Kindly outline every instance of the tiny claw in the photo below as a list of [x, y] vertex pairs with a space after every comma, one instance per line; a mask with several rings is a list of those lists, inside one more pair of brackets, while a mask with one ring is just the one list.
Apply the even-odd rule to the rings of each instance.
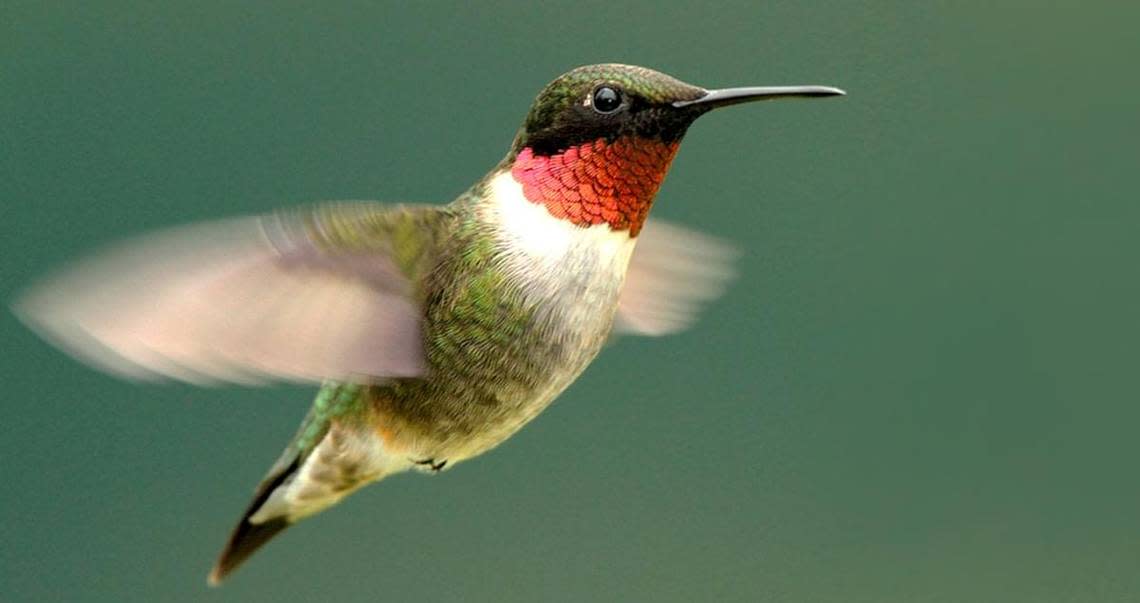
[[428, 459], [412, 461], [418, 465], [425, 465], [429, 467], [432, 472], [439, 472], [445, 467], [448, 461], [445, 459], [437, 463], [433, 457]]

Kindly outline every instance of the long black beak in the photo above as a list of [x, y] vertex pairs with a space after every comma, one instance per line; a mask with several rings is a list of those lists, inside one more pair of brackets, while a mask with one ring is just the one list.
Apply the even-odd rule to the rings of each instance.
[[702, 97], [692, 100], [677, 101], [672, 103], [675, 108], [692, 107], [698, 107], [704, 109], [709, 109], [749, 102], [785, 98], [805, 98], [839, 96], [845, 95], [844, 91], [838, 88], [823, 86], [776, 86], [772, 87], [745, 87], [710, 90]]

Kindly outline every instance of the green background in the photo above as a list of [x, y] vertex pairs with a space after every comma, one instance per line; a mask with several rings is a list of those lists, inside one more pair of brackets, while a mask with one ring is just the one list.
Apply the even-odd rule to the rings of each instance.
[[0, 438], [0, 600], [118, 601], [331, 600], [1140, 601], [1140, 507], [1137, 363], [1138, 100], [1136, 18], [1119, 2], [1065, 9], [1063, 3], [745, 2], [710, 5], [598, 2], [497, 5], [329, 3], [9, 2], [0, 7], [0, 294], [7, 301], [36, 277], [100, 244], [157, 227], [323, 199], [450, 200], [500, 159], [536, 91], [576, 64], [616, 61], [648, 65], [701, 85], [832, 84], [848, 90], [846, 99], [761, 104], [717, 112], [694, 125], [653, 212], [734, 241], [742, 250], [739, 280], [691, 332], [664, 339], [627, 338], [610, 347], [554, 407], [501, 448], [440, 477], [402, 476], [365, 490], [273, 542], [219, 590], [208, 590], [204, 576], [253, 489], [305, 413], [313, 387], [215, 388], [127, 383], [90, 370], [41, 342], [7, 313], [1, 318], [3, 403]]

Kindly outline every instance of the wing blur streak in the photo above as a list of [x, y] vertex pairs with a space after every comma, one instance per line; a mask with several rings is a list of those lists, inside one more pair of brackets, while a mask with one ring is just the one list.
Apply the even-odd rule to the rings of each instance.
[[16, 303], [16, 313], [49, 341], [92, 365], [118, 375], [141, 379], [168, 377], [197, 383], [224, 382], [257, 383], [268, 380], [319, 381], [325, 379], [365, 381], [422, 374], [424, 368], [418, 309], [409, 297], [409, 285], [387, 254], [380, 251], [332, 251], [313, 242], [296, 216], [242, 218], [173, 229], [123, 244], [65, 270], [35, 287]]
[[693, 323], [701, 305], [719, 296], [734, 275], [731, 263], [737, 254], [728, 244], [709, 236], [667, 223], [649, 219], [638, 237], [620, 297], [614, 328], [619, 333], [659, 336], [682, 331]]

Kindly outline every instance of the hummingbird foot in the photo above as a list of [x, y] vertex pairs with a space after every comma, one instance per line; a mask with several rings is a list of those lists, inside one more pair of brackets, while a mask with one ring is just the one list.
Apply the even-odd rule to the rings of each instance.
[[417, 460], [413, 460], [412, 462], [417, 465], [423, 466], [426, 471], [430, 471], [432, 473], [439, 473], [447, 464], [447, 459], [436, 462], [434, 458], [427, 458], [429, 459]]

